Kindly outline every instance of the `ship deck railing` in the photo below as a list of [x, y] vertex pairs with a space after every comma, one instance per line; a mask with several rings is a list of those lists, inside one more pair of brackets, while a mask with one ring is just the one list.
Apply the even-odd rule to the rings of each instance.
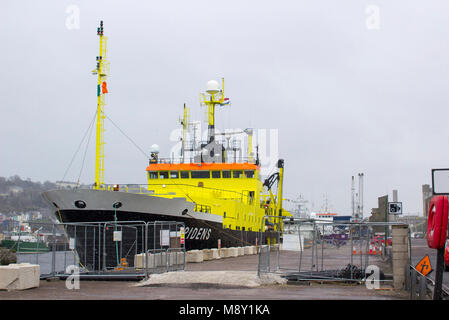
[[[194, 162], [194, 158], [190, 157], [188, 158], [164, 158], [150, 159], [150, 164], [190, 164], [199, 163], [201, 162], [195, 161]], [[231, 158], [227, 158], [219, 162], [222, 163], [232, 164], [235, 163], [245, 163], [256, 164], [256, 161], [254, 157], [251, 158], [247, 157], [240, 157], [236, 158], [232, 157]], [[207, 164], [207, 161], [202, 162]]]
[[153, 195], [154, 191], [148, 190], [148, 185], [146, 184], [102, 184], [100, 188], [96, 188], [95, 184], [90, 184], [92, 185], [81, 185], [74, 187], [69, 188], [63, 187], [58, 188], [61, 189], [66, 189], [70, 190], [75, 189], [94, 189], [110, 191], [118, 191], [130, 193], [141, 194]]
[[[154, 191], [148, 190], [148, 185], [142, 184], [102, 184], [100, 190], [113, 191], [117, 191], [130, 193], [139, 194], [153, 195]], [[89, 185], [88, 189], [95, 189], [95, 185]]]

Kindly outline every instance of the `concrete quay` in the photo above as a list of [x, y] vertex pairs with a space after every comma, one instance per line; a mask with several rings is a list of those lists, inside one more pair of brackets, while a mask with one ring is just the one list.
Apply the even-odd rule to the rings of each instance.
[[[131, 281], [81, 281], [79, 290], [70, 290], [66, 288], [66, 284], [64, 280], [49, 281], [41, 280], [39, 287], [20, 291], [0, 291], [0, 300], [404, 300], [408, 299], [409, 294], [400, 290], [394, 290], [390, 287], [381, 287], [380, 290], [368, 289], [363, 285], [349, 284], [330, 284], [313, 282], [306, 285], [272, 284], [249, 287], [238, 285], [223, 285], [219, 283], [184, 283], [180, 284], [162, 283], [152, 286], [137, 286], [142, 283]], [[186, 267], [186, 272], [179, 270], [178, 274], [190, 272], [206, 272], [210, 274], [214, 272], [223, 275], [227, 271], [232, 275], [232, 271], [246, 272], [251, 276], [257, 273], [258, 255], [238, 255], [238, 256], [209, 260], [201, 262], [187, 262]], [[283, 259], [296, 259], [296, 254], [289, 255], [287, 250], [282, 252]]]

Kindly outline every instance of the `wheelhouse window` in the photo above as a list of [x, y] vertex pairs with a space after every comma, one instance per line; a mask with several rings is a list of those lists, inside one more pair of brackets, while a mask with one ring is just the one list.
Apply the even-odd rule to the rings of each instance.
[[189, 177], [189, 171], [181, 171], [180, 174], [181, 178], [184, 179], [188, 179]]
[[191, 178], [210, 178], [210, 171], [191, 171]]
[[220, 171], [212, 171], [212, 178], [220, 178], [221, 176]]
[[156, 171], [150, 171], [149, 174], [149, 179], [157, 179], [158, 177], [158, 172]]
[[233, 173], [233, 178], [238, 178], [242, 175], [242, 171], [240, 170], [234, 170]]
[[171, 179], [175, 179], [179, 178], [179, 172], [177, 171], [170, 171], [170, 177]]
[[222, 178], [231, 178], [231, 171], [222, 171]]
[[159, 178], [162, 179], [168, 179], [169, 175], [168, 171], [160, 171], [159, 174]]
[[245, 176], [248, 178], [254, 178], [254, 170], [248, 170], [250, 171], [245, 171]]

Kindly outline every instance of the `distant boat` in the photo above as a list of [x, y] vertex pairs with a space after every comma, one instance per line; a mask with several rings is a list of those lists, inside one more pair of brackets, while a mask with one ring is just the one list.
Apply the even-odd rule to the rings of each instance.
[[12, 250], [19, 253], [34, 253], [49, 252], [50, 250], [48, 246], [44, 242], [40, 240], [34, 235], [30, 233], [26, 232], [19, 233], [14, 233], [10, 239], [5, 239], [0, 242], [0, 247], [4, 247]]

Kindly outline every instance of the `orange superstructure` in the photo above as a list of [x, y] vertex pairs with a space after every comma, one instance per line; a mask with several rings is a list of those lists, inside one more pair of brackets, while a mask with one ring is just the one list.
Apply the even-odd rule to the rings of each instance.
[[261, 167], [253, 163], [154, 163], [147, 166], [146, 171], [161, 171], [180, 170], [184, 171], [197, 170], [259, 170]]

